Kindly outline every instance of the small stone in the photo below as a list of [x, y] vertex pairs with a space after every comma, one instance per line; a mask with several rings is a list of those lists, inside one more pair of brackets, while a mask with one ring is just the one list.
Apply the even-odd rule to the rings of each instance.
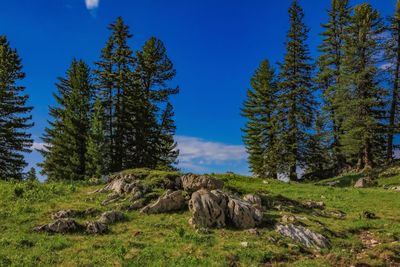
[[125, 219], [125, 215], [121, 212], [117, 211], [108, 211], [103, 213], [98, 221], [104, 224], [110, 224], [121, 221]]
[[286, 225], [279, 224], [275, 227], [276, 231], [284, 236], [291, 238], [291, 239], [300, 243], [309, 248], [328, 248], [331, 246], [328, 239], [322, 235], [314, 232], [302, 226], [297, 226], [292, 224]]
[[242, 247], [248, 247], [248, 242], [242, 242], [240, 243]]
[[86, 223], [86, 232], [92, 234], [100, 234], [105, 233], [108, 229], [107, 225], [104, 223], [97, 221], [90, 221]]

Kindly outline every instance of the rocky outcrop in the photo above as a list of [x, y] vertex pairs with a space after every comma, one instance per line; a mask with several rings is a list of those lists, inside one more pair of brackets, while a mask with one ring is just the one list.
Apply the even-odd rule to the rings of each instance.
[[75, 221], [71, 219], [57, 219], [57, 220], [51, 223], [38, 226], [34, 228], [34, 231], [42, 232], [55, 233], [63, 233], [61, 234], [69, 233], [73, 233], [79, 231], [83, 227], [80, 225]]
[[176, 211], [183, 209], [186, 205], [186, 202], [182, 191], [178, 190], [179, 191], [174, 191], [168, 190], [163, 196], [159, 197], [159, 199], [154, 203], [152, 203], [144, 207], [141, 211], [143, 213], [150, 214], [154, 214], [167, 212]]
[[260, 210], [263, 210], [262, 204], [262, 200], [261, 199], [258, 195], [252, 194], [248, 194], [243, 197], [243, 200], [249, 203], [256, 208]]
[[192, 213], [192, 218], [188, 221], [193, 227], [198, 228], [216, 227], [219, 228], [228, 225], [241, 229], [246, 229], [253, 228], [262, 222], [262, 212], [247, 202], [218, 190], [211, 190], [201, 189], [192, 194], [191, 200], [189, 202], [189, 208]]
[[137, 199], [139, 200], [135, 200], [132, 204], [128, 206], [128, 210], [138, 210], [144, 207], [145, 205], [145, 200], [143, 199]]
[[218, 191], [211, 191], [204, 189], [200, 189], [192, 194], [191, 199], [189, 202], [189, 209], [192, 213], [192, 218], [188, 221], [193, 227], [198, 228], [220, 228], [226, 226], [225, 219], [225, 212], [227, 205], [227, 199], [225, 195]]
[[309, 248], [327, 248], [331, 247], [330, 242], [327, 238], [320, 234], [314, 232], [304, 227], [291, 224], [287, 225], [278, 224], [275, 229], [280, 234], [300, 243], [305, 246]]
[[89, 208], [85, 210], [72, 210], [74, 209], [62, 210], [58, 211], [52, 214], [51, 217], [53, 219], [58, 219], [67, 218], [80, 217], [93, 216], [99, 213], [99, 210], [93, 208]]
[[97, 221], [104, 224], [113, 224], [113, 223], [121, 221], [125, 219], [125, 215], [121, 212], [117, 211], [109, 211], [102, 213], [100, 217]]
[[106, 224], [99, 221], [90, 221], [86, 223], [86, 232], [92, 234], [100, 234], [104, 233], [108, 231], [108, 228]]
[[357, 180], [354, 186], [356, 188], [363, 188], [372, 187], [376, 184], [374, 180], [368, 177], [363, 177], [365, 178], [361, 178]]
[[180, 178], [181, 182], [182, 188], [190, 194], [200, 189], [206, 189], [211, 190], [222, 189], [224, 184], [223, 181], [221, 181], [211, 176], [207, 175], [185, 174], [187, 175], [184, 175]]

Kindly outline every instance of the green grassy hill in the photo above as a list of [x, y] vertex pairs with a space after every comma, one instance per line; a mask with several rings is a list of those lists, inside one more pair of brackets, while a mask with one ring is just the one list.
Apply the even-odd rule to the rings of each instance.
[[[239, 194], [250, 193], [257, 193], [262, 196], [263, 205], [267, 208], [264, 214], [266, 221], [259, 229], [259, 235], [246, 231], [231, 229], [213, 229], [209, 232], [193, 230], [188, 223], [190, 216], [189, 211], [156, 215], [143, 215], [136, 211], [124, 211], [128, 218], [123, 222], [112, 225], [108, 233], [103, 235], [71, 234], [66, 235], [37, 233], [32, 230], [36, 225], [51, 222], [50, 214], [61, 209], [83, 209], [92, 207], [104, 211], [112, 209], [124, 209], [124, 204], [118, 203], [104, 207], [99, 204], [108, 194], [87, 194], [102, 187], [84, 184], [49, 183], [45, 184], [24, 182], [20, 183], [0, 182], [0, 266], [186, 266], [384, 266], [400, 266], [400, 193], [384, 189], [384, 185], [400, 185], [400, 175], [382, 173], [378, 183], [380, 187], [367, 189], [355, 189], [350, 186], [360, 175], [354, 174], [338, 177], [315, 184], [291, 183], [287, 184], [272, 180], [265, 180], [231, 174], [215, 175], [225, 182], [225, 189]], [[299, 223], [331, 239], [332, 248], [319, 251], [305, 248], [291, 240], [281, 236], [274, 231], [274, 225], [285, 215], [294, 215]], [[149, 185], [155, 185], [173, 173], [132, 170], [131, 172], [140, 173]], [[304, 203], [309, 200], [325, 202], [325, 209], [308, 208]], [[335, 187], [322, 185], [335, 179], [341, 181], [340, 186]], [[376, 214], [376, 219], [368, 219], [362, 215], [366, 211]], [[83, 224], [86, 219], [76, 219]], [[340, 218], [342, 214], [346, 214], [345, 218]]]

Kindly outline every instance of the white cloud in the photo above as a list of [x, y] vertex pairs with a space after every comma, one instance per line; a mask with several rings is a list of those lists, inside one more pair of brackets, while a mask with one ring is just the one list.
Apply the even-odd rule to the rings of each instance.
[[179, 167], [202, 171], [201, 170], [206, 170], [209, 165], [234, 163], [243, 163], [247, 158], [245, 147], [241, 145], [233, 145], [217, 142], [208, 141], [197, 137], [182, 136], [178, 136], [174, 139], [177, 141], [180, 152], [179, 159]]
[[100, 1], [101, 0], [85, 0], [86, 7], [88, 10], [92, 10], [98, 8]]
[[379, 68], [382, 70], [387, 70], [391, 69], [394, 65], [394, 64], [389, 62], [389, 63], [382, 64]]
[[41, 150], [44, 149], [45, 149], [45, 143], [35, 142], [34, 142], [31, 148], [32, 149], [36, 150], [37, 149]]

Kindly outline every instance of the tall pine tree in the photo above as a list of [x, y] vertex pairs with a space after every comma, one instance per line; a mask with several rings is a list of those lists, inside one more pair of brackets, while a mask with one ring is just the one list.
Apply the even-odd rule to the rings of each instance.
[[345, 164], [345, 158], [341, 150], [341, 146], [339, 138], [342, 130], [341, 120], [338, 116], [337, 111], [337, 104], [340, 104], [340, 96], [339, 87], [341, 80], [341, 68], [343, 59], [346, 30], [350, 22], [351, 9], [348, 0], [332, 0], [330, 9], [328, 13], [329, 18], [327, 23], [321, 26], [326, 30], [322, 33], [323, 41], [319, 48], [321, 55], [318, 60], [318, 69], [317, 82], [322, 91], [324, 103], [324, 113], [326, 111], [328, 120], [326, 121], [330, 128], [332, 159], [332, 164], [331, 168], [338, 171], [344, 168]]
[[247, 92], [247, 98], [242, 109], [242, 116], [246, 117], [247, 121], [244, 129], [242, 129], [244, 136], [244, 141], [249, 156], [248, 160], [252, 173], [257, 176], [265, 177], [267, 176], [276, 178], [278, 170], [278, 161], [277, 136], [279, 132], [279, 121], [277, 118], [277, 111], [278, 107], [277, 102], [278, 92], [277, 83], [274, 70], [270, 65], [268, 61], [264, 59], [256, 71], [251, 80], [251, 88]]
[[382, 123], [384, 116], [384, 106], [383, 97], [384, 93], [379, 84], [377, 64], [382, 51], [379, 37], [381, 36], [384, 28], [378, 12], [372, 8], [370, 4], [362, 4], [355, 7], [354, 15], [352, 16], [351, 23], [347, 29], [342, 70], [343, 81], [341, 83], [342, 96], [338, 111], [343, 120], [343, 132], [340, 137], [343, 150], [349, 160], [360, 170], [364, 169], [368, 170], [381, 160], [382, 160], [385, 149], [384, 138], [384, 129]]
[[286, 53], [283, 64], [281, 64], [280, 82], [279, 86], [282, 93], [280, 97], [281, 111], [282, 120], [285, 124], [281, 141], [283, 154], [288, 167], [282, 170], [283, 173], [287, 173], [290, 179], [297, 179], [297, 167], [302, 167], [305, 162], [305, 154], [307, 150], [308, 139], [310, 136], [309, 130], [313, 123], [314, 115], [315, 103], [313, 95], [314, 87], [312, 76], [313, 66], [306, 41], [308, 37], [309, 28], [303, 23], [304, 14], [302, 9], [299, 5], [297, 0], [294, 0], [289, 9], [290, 28], [287, 34], [286, 47]]
[[59, 83], [57, 84], [58, 94], [53, 94], [59, 106], [50, 108], [50, 114], [54, 120], [49, 122], [50, 126], [45, 129], [45, 134], [42, 139], [47, 144], [41, 152], [44, 157], [44, 161], [41, 165], [43, 172], [47, 176], [49, 180], [81, 180], [85, 178], [86, 170], [86, 156], [87, 142], [90, 126], [90, 111], [91, 99], [93, 92], [93, 87], [91, 79], [89, 67], [82, 61], [74, 60], [67, 72], [66, 78], [59, 78]]
[[27, 166], [23, 153], [29, 152], [33, 142], [30, 134], [26, 131], [34, 125], [30, 123], [32, 107], [27, 106], [26, 102], [29, 98], [24, 93], [25, 88], [18, 83], [26, 76], [22, 69], [21, 60], [16, 50], [11, 48], [6, 36], [0, 36], [0, 179], [4, 180], [13, 179], [17, 179], [21, 180], [23, 177], [23, 169]]
[[387, 163], [391, 163], [393, 161], [394, 141], [394, 136], [400, 132], [399, 125], [400, 118], [399, 115], [399, 107], [400, 65], [400, 1], [398, 0], [396, 7], [396, 11], [394, 15], [390, 20], [389, 30], [390, 34], [389, 40], [386, 46], [386, 54], [388, 62], [389, 68], [388, 68], [391, 78], [391, 82], [393, 87], [391, 93], [389, 115], [388, 133], [387, 148], [386, 159]]

